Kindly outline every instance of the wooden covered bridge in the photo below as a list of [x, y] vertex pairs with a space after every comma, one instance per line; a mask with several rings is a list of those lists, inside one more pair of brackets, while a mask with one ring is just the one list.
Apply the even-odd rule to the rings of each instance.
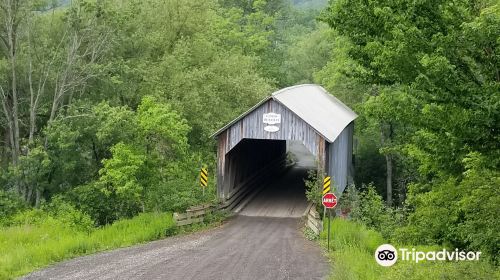
[[338, 194], [342, 193], [346, 186], [352, 179], [353, 174], [352, 159], [354, 121], [357, 116], [353, 111], [319, 85], [304, 84], [279, 90], [263, 100], [216, 132], [213, 136], [217, 138], [218, 144], [217, 181], [217, 192], [221, 202], [229, 206], [237, 205], [244, 197], [249, 195], [253, 190], [274, 176], [278, 176], [284, 168], [287, 149], [287, 141], [300, 141], [315, 158], [317, 168], [324, 171], [327, 175], [332, 177]]

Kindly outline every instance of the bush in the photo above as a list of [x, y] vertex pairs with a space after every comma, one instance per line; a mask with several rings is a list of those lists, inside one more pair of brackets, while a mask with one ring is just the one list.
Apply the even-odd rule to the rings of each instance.
[[89, 232], [94, 228], [94, 223], [90, 216], [78, 210], [70, 203], [65, 201], [63, 197], [59, 196], [55, 196], [50, 203], [43, 206], [43, 210], [44, 210], [51, 216], [58, 220], [63, 225], [67, 227], [73, 228], [79, 231], [85, 232]]
[[66, 194], [66, 197], [79, 209], [90, 216], [94, 220], [97, 225], [103, 225], [110, 224], [121, 218], [131, 217], [139, 211], [139, 206], [137, 205], [130, 207], [127, 201], [120, 199], [114, 192], [107, 195], [102, 192], [101, 187], [96, 183], [89, 183], [89, 184], [78, 186]]
[[26, 209], [25, 203], [17, 195], [12, 192], [7, 192], [0, 190], [0, 226], [4, 225], [8, 225], [12, 216], [17, 213]]
[[418, 191], [424, 187], [417, 185], [412, 185], [410, 189], [409, 204], [416, 210], [408, 217], [408, 225], [398, 231], [399, 240], [419, 244], [443, 244], [449, 247], [483, 252], [484, 256], [491, 258], [493, 262], [498, 263], [500, 254], [500, 236], [498, 232], [500, 225], [498, 206], [500, 202], [500, 195], [498, 186], [500, 186], [500, 172], [483, 168], [471, 157], [467, 170], [462, 181], [451, 178], [438, 182], [433, 186], [431, 191], [423, 193]]
[[10, 225], [15, 225], [20, 226], [24, 225], [29, 226], [29, 225], [34, 226], [49, 225], [67, 228], [83, 232], [90, 232], [94, 227], [94, 223], [90, 217], [90, 216], [76, 209], [74, 206], [67, 202], [63, 201], [61, 197], [55, 197], [51, 203], [43, 205], [41, 209], [30, 209], [18, 213], [11, 218]]
[[403, 209], [398, 208], [394, 209], [385, 205], [383, 199], [376, 191], [373, 185], [371, 184], [363, 187], [364, 191], [362, 192], [358, 191], [354, 185], [349, 186], [340, 199], [340, 207], [342, 212], [348, 213], [348, 217], [370, 228], [375, 229], [382, 234], [385, 239], [392, 239], [395, 231], [403, 225], [405, 220], [405, 216], [403, 213]]
[[[306, 196], [309, 201], [315, 203], [318, 212], [322, 212], [322, 193], [323, 183], [322, 178], [326, 175], [320, 170], [309, 170], [307, 179], [304, 180], [306, 191]], [[331, 183], [332, 192], [334, 192], [334, 184], [333, 179]]]

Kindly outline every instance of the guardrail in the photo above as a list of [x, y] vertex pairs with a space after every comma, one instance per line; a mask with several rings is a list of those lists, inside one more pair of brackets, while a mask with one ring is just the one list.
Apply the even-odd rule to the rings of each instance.
[[205, 204], [205, 205], [196, 206], [188, 208], [185, 213], [175, 213], [173, 214], [174, 222], [175, 220], [177, 226], [182, 226], [197, 223], [203, 222], [204, 219], [206, 214], [210, 213], [216, 208], [209, 204]]
[[318, 234], [322, 231], [323, 227], [323, 225], [320, 214], [316, 211], [316, 207], [314, 204], [310, 204], [308, 208], [309, 209], [305, 211], [307, 212], [305, 219], [306, 219], [305, 225], [308, 227], [316, 234]]

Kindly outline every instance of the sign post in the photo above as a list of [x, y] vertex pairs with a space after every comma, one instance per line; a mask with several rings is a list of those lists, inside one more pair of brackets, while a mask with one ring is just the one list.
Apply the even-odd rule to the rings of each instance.
[[322, 200], [322, 204], [324, 205], [325, 209], [328, 209], [328, 215], [329, 213], [328, 222], [328, 241], [327, 246], [329, 252], [330, 242], [330, 227], [331, 213], [331, 209], [335, 207], [337, 204], [337, 197], [332, 193], [324, 193]]
[[205, 188], [207, 187], [208, 183], [208, 171], [206, 167], [202, 167], [200, 171], [200, 184], [202, 189], [203, 195], [204, 197]]
[[[329, 192], [330, 192], [331, 188], [331, 178], [330, 176], [326, 176], [323, 181], [323, 188], [322, 195], [324, 195]], [[323, 219], [325, 219], [326, 215], [326, 207], [324, 207], [323, 215]]]

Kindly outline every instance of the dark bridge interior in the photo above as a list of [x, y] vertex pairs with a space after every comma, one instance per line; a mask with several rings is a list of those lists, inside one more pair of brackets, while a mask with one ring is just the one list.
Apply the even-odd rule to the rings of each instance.
[[[232, 174], [226, 185], [231, 187], [228, 192], [231, 211], [239, 212], [241, 215], [254, 216], [287, 217], [301, 217], [308, 204], [305, 195], [305, 187], [304, 180], [307, 176], [307, 171], [314, 168], [314, 157], [301, 143], [281, 140], [266, 140], [244, 139], [226, 155], [227, 167], [226, 174]], [[296, 164], [286, 166], [287, 151], [292, 154]]]

